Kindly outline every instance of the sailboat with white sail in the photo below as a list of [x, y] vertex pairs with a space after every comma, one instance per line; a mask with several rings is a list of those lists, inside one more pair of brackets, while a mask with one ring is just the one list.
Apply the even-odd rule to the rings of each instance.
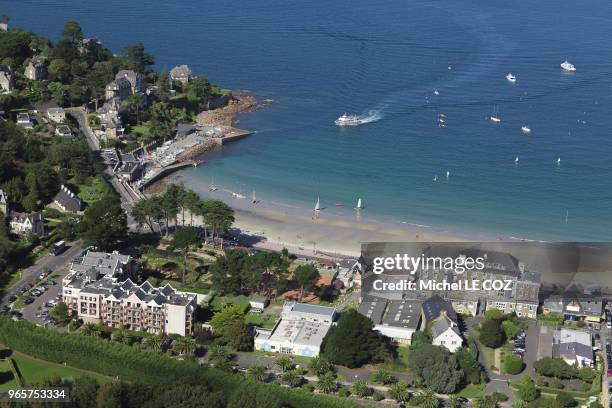
[[361, 210], [366, 207], [364, 206], [361, 198], [358, 198], [356, 207], [354, 208], [357, 210]]
[[252, 203], [255, 204], [258, 202], [256, 198], [255, 190], [253, 190], [252, 197]]
[[314, 209], [315, 212], [320, 212], [321, 210], [320, 199], [318, 196]]
[[209, 186], [209, 191], [213, 192], [218, 190], [218, 188], [214, 183], [214, 178], [211, 178], [211, 184]]
[[499, 123], [501, 122], [501, 118], [499, 116], [499, 110], [497, 106], [494, 106], [494, 109], [492, 114], [490, 117], [491, 122], [495, 123]]

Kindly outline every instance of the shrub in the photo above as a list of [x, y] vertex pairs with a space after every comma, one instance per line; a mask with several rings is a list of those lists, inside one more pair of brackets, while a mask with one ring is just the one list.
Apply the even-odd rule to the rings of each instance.
[[372, 399], [375, 401], [381, 401], [385, 399], [384, 395], [382, 395], [379, 391], [378, 393], [377, 391], [372, 394]]
[[521, 357], [514, 355], [509, 355], [504, 358], [503, 368], [506, 373], [513, 375], [519, 374], [523, 368], [523, 363]]
[[343, 387], [338, 390], [338, 395], [342, 397], [349, 397], [351, 393], [350, 392], [347, 388]]

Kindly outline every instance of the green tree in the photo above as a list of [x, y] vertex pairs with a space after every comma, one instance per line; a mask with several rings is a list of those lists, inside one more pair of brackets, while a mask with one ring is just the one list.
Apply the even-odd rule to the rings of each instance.
[[99, 328], [93, 323], [86, 323], [80, 328], [81, 332], [83, 335], [92, 337], [99, 336]]
[[49, 64], [48, 68], [48, 72], [51, 74], [53, 79], [59, 81], [63, 83], [67, 82], [70, 78], [70, 65], [63, 59], [53, 59]]
[[556, 399], [556, 401], [560, 403], [562, 407], [567, 408], [575, 407], [577, 405], [577, 401], [574, 399], [572, 395], [565, 391], [561, 391], [557, 394]]
[[524, 376], [518, 388], [517, 395], [520, 399], [526, 402], [531, 402], [535, 400], [539, 397], [539, 393], [532, 379], [528, 376]]
[[321, 356], [315, 356], [309, 361], [308, 366], [309, 371], [317, 375], [321, 375], [329, 371], [334, 371], [334, 365], [330, 361], [325, 358]]
[[96, 395], [99, 388], [99, 384], [95, 379], [86, 375], [75, 379], [74, 380], [74, 385], [71, 390], [70, 397], [71, 395], [71, 402], [76, 406], [80, 408], [96, 408]]
[[168, 70], [165, 68], [163, 68], [158, 77], [157, 82], [157, 94], [158, 98], [162, 101], [168, 101], [170, 92], [170, 79]]
[[209, 200], [203, 200], [200, 205], [200, 215], [202, 215], [206, 225], [212, 229], [212, 238], [215, 239], [215, 235], [219, 236], [227, 231], [235, 221], [233, 209], [221, 201], [208, 199]]
[[500, 322], [497, 320], [485, 320], [481, 325], [479, 337], [480, 342], [484, 345], [488, 347], [495, 348], [499, 347], [503, 344], [504, 340], [503, 333], [500, 326]]
[[213, 316], [210, 322], [213, 328], [214, 333], [222, 338], [230, 346], [239, 351], [251, 351], [253, 342], [252, 338], [249, 334], [245, 319], [244, 313], [238, 305], [228, 305]]
[[518, 335], [519, 334], [521, 329], [515, 324], [510, 320], [506, 320], [501, 323], [502, 324], [502, 328], [506, 338], [509, 339], [515, 339]]
[[505, 356], [503, 365], [504, 371], [509, 374], [514, 375], [518, 374], [522, 371], [523, 367], [523, 363], [520, 356], [512, 355]]
[[139, 72], [143, 72], [147, 67], [153, 65], [155, 62], [153, 56], [147, 53], [143, 44], [142, 43], [138, 43], [133, 45], [125, 47], [125, 56], [124, 58], [129, 68]]
[[285, 371], [282, 375], [282, 380], [288, 385], [293, 388], [300, 386], [303, 380], [302, 376], [295, 370], [287, 370], [289, 371]]
[[381, 367], [377, 369], [377, 370], [372, 376], [372, 380], [373, 382], [378, 384], [385, 385], [389, 384], [393, 382], [394, 378], [391, 374], [386, 368], [382, 367]]
[[213, 366], [218, 369], [228, 371], [231, 369], [231, 363], [232, 357], [228, 350], [223, 346], [219, 345], [215, 345], [209, 350], [208, 355], [208, 362]]
[[475, 356], [471, 351], [471, 350], [465, 347], [460, 347], [455, 353], [455, 357], [460, 367], [465, 374], [466, 381], [472, 384], [479, 384], [482, 380], [482, 374], [481, 367]]
[[287, 356], [280, 356], [276, 358], [276, 365], [284, 372], [286, 372], [292, 370], [294, 364], [291, 358]]
[[390, 385], [388, 393], [389, 397], [400, 403], [407, 403], [410, 397], [408, 390], [408, 384], [403, 381], [399, 381]]
[[293, 273], [293, 278], [299, 286], [300, 290], [299, 299], [301, 300], [303, 296], [305, 290], [314, 290], [316, 283], [320, 277], [318, 270], [312, 265], [308, 264], [304, 264], [297, 267]]
[[416, 374], [421, 377], [422, 381], [427, 387], [432, 388], [435, 392], [446, 393], [446, 394], [456, 392], [464, 382], [464, 373], [460, 368], [456, 358], [446, 348], [425, 343], [415, 345], [411, 345], [410, 358], [408, 362], [409, 368]]
[[83, 39], [83, 33], [82, 29], [80, 25], [77, 21], [72, 20], [66, 22], [63, 29], [61, 33], [61, 37], [74, 43], [79, 42]]
[[120, 202], [116, 197], [108, 195], [97, 201], [92, 203], [85, 211], [81, 223], [81, 238], [85, 241], [86, 245], [92, 245], [97, 246], [105, 250], [111, 250], [116, 248], [117, 244], [125, 238], [127, 234], [127, 217], [121, 206]]
[[144, 339], [144, 346], [154, 351], [160, 351], [164, 342], [164, 340], [162, 336], [158, 335], [153, 335], [155, 336], [150, 336]]
[[189, 357], [193, 356], [196, 348], [196, 343], [194, 339], [186, 336], [182, 336], [177, 339], [173, 342], [173, 348], [182, 355]]
[[415, 397], [415, 401], [418, 406], [424, 408], [437, 408], [439, 404], [439, 401], [434, 391], [430, 388], [426, 388], [419, 396]]
[[171, 247], [180, 250], [183, 254], [183, 272], [181, 277], [181, 281], [184, 285], [187, 268], [187, 260], [188, 254], [192, 248], [194, 246], [199, 242], [198, 233], [196, 227], [180, 227], [175, 233], [171, 242]]
[[335, 373], [331, 372], [326, 372], [320, 376], [317, 382], [316, 387], [321, 392], [328, 394], [337, 391], [338, 386]]
[[362, 379], [358, 379], [353, 383], [352, 388], [353, 393], [361, 398], [363, 398], [367, 396], [371, 393], [371, 389], [368, 386], [366, 381]]
[[259, 382], [264, 382], [266, 379], [268, 375], [266, 371], [266, 367], [260, 364], [257, 364], [250, 366], [247, 371], [247, 377], [254, 381]]
[[371, 320], [360, 314], [355, 309], [351, 309], [341, 314], [337, 325], [333, 326], [324, 340], [323, 345], [323, 356], [333, 363], [347, 366], [351, 368], [358, 367], [369, 362], [382, 361], [386, 356], [388, 359], [388, 340], [372, 330], [374, 325]]
[[485, 315], [485, 319], [490, 320], [500, 320], [504, 317], [504, 313], [499, 309], [495, 308], [488, 308], [485, 312], [484, 317]]
[[449, 408], [459, 408], [460, 405], [458, 400], [459, 396], [456, 394], [450, 394], [449, 397], [448, 402], [449, 400]]

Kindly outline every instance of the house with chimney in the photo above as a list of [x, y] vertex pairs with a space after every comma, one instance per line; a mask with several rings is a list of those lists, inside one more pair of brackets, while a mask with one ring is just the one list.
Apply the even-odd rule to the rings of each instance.
[[54, 198], [54, 202], [62, 211], [69, 212], [76, 212], [81, 211], [83, 206], [80, 198], [65, 186], [61, 184], [61, 188]]
[[34, 59], [29, 61], [25, 68], [24, 72], [24, 76], [29, 79], [34, 81], [38, 81], [46, 79], [46, 67], [43, 61], [35, 60]]
[[9, 223], [11, 232], [18, 235], [30, 235], [28, 234], [44, 235], [45, 231], [44, 226], [44, 218], [41, 212], [24, 213], [22, 212], [10, 211], [9, 216]]

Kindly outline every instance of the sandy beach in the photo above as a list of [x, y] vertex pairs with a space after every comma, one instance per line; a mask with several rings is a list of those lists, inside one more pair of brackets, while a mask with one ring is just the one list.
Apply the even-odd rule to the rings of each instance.
[[236, 220], [234, 226], [246, 234], [262, 238], [254, 246], [276, 250], [286, 247], [296, 254], [335, 257], [347, 256], [352, 257], [359, 256], [362, 242], [403, 242], [407, 241], [432, 242], [451, 242], [475, 240], [477, 238], [436, 231], [430, 228], [406, 224], [395, 225], [368, 219], [367, 209], [359, 211], [340, 211], [334, 208], [324, 209], [317, 213], [313, 211], [276, 202], [259, 201], [253, 204], [251, 197], [238, 196], [218, 185], [218, 190], [201, 194], [205, 197], [222, 200], [234, 209]]

